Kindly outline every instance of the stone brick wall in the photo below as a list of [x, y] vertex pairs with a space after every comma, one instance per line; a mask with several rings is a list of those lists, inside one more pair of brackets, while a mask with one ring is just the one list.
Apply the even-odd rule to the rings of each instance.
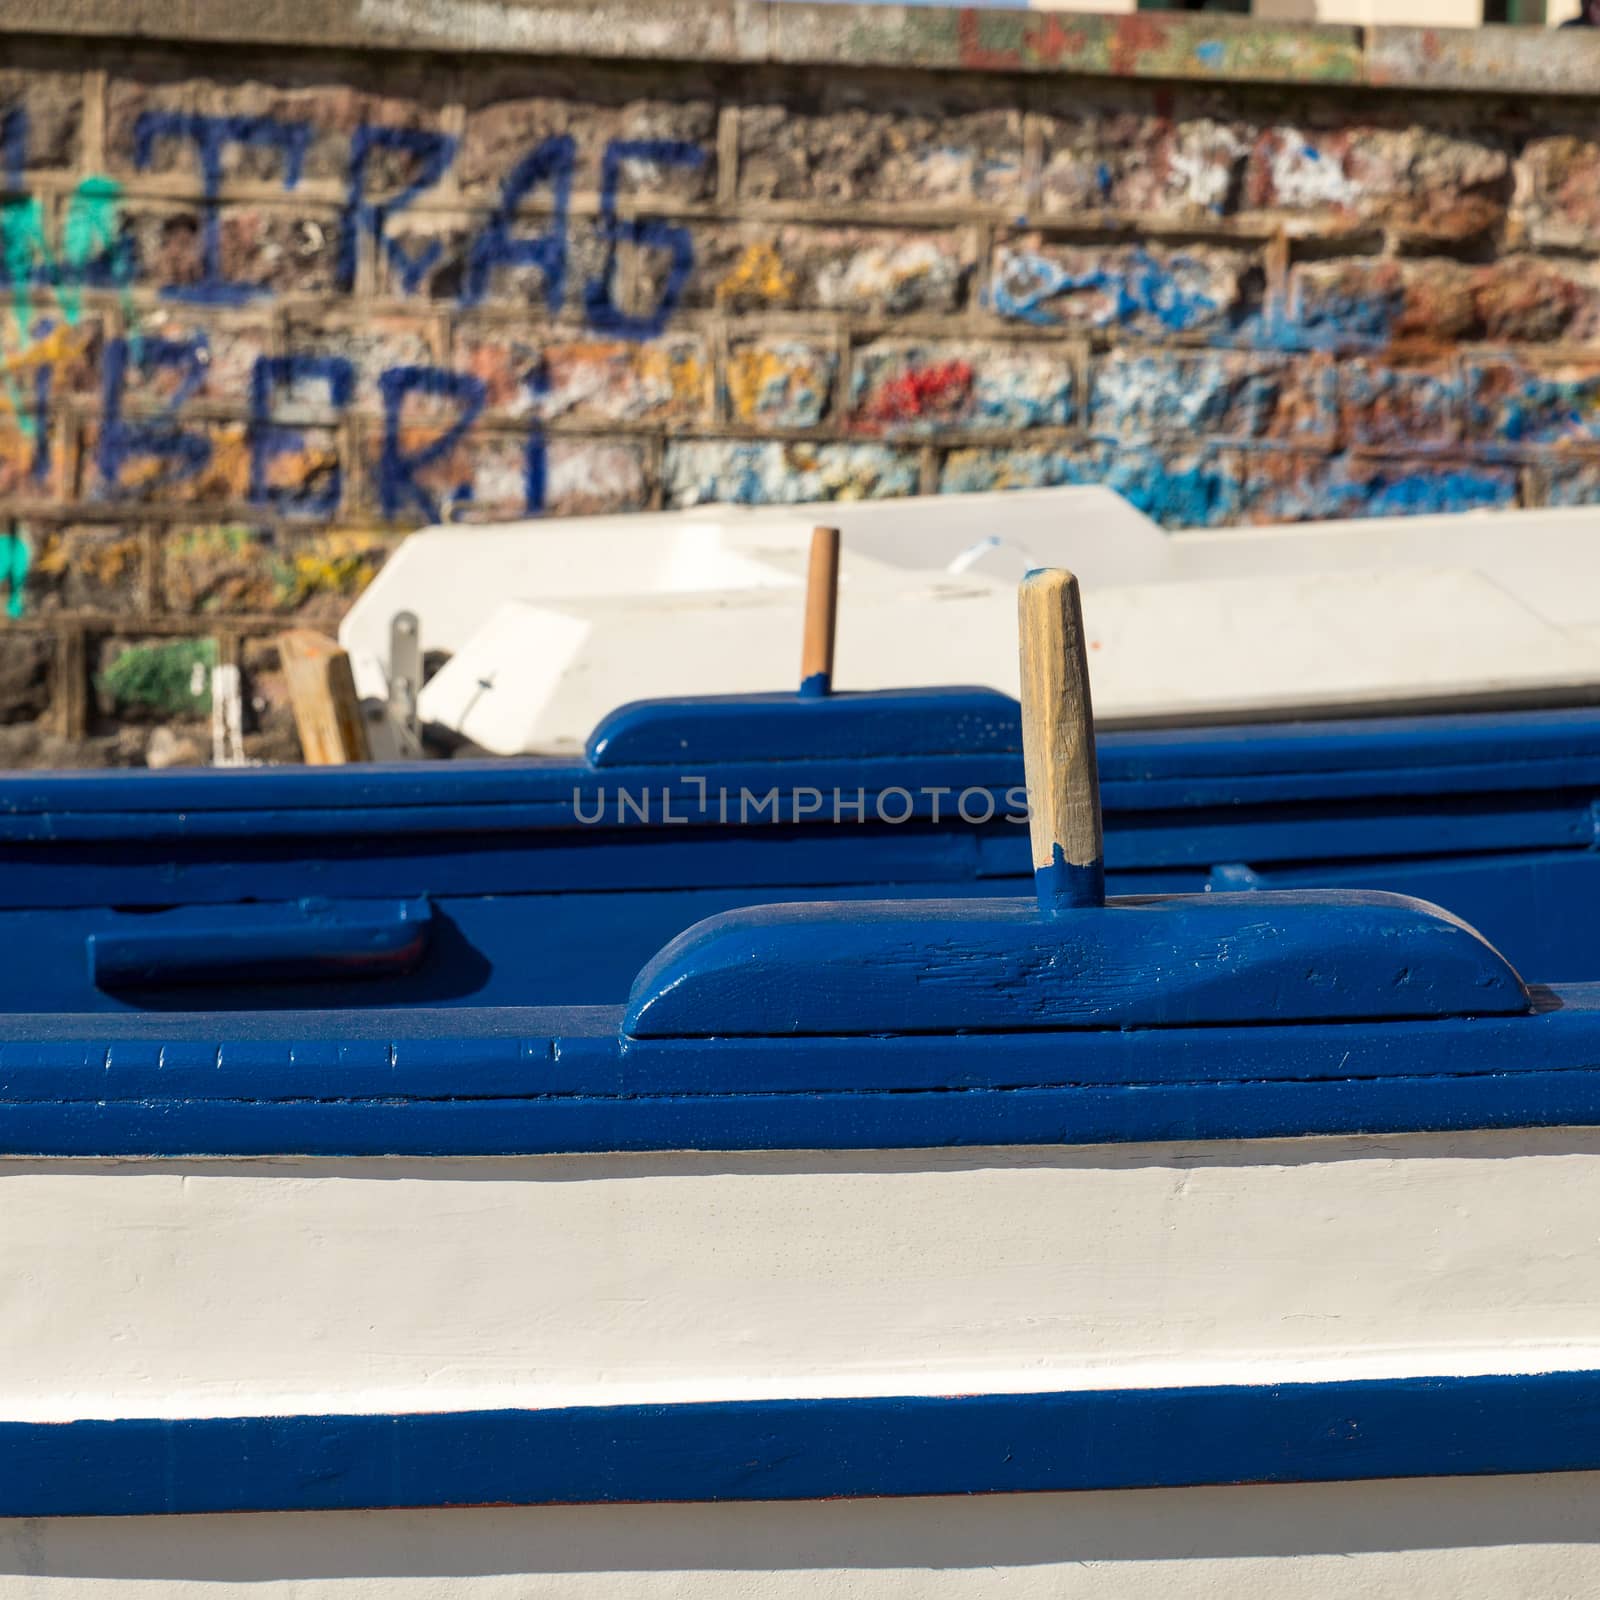
[[183, 7], [186, 40], [149, 3], [65, 0], [0, 22], [0, 764], [201, 760], [213, 750], [213, 693], [241, 694], [246, 753], [295, 756], [271, 636], [290, 621], [331, 626], [407, 529], [424, 522], [1106, 481], [1171, 527], [1600, 500], [1600, 118], [1575, 89], [1600, 79], [1600, 39], [1470, 35], [1237, 25], [1225, 18], [1087, 18], [748, 3], [670, 10], [405, 0]]

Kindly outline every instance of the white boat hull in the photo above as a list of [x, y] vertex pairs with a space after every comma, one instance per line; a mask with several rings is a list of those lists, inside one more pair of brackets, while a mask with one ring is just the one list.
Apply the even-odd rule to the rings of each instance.
[[366, 696], [383, 697], [391, 618], [406, 609], [420, 616], [424, 645], [454, 655], [423, 692], [422, 715], [499, 754], [573, 751], [618, 702], [646, 697], [777, 691], [797, 686], [806, 546], [815, 523], [841, 526], [844, 546], [835, 687], [846, 690], [966, 683], [1017, 692], [1014, 582], [1035, 565], [1067, 566], [1080, 576], [1101, 723], [1254, 716], [1584, 693], [1600, 680], [1600, 557], [1585, 508], [1166, 534], [1106, 489], [1071, 489], [753, 510], [735, 507], [420, 533], [410, 538], [347, 615], [340, 630]]
[[0, 1271], [6, 1359], [0, 1369], [0, 1420], [428, 1411], [851, 1395], [909, 1395], [1281, 1382], [1600, 1368], [1600, 1129], [1060, 1148], [572, 1155], [484, 1158], [0, 1162]]
[[[183, 1438], [218, 1417], [301, 1441], [251, 1479], [237, 1514], [0, 1518], [0, 1596], [484, 1597], [1099, 1596], [1556, 1594], [1583, 1589], [1600, 1553], [1596, 1472], [1492, 1471], [1518, 1444], [1475, 1424], [1478, 1389], [1600, 1369], [1600, 1129], [963, 1150], [623, 1154], [464, 1159], [8, 1160], [0, 1164], [0, 1277], [6, 1328], [0, 1420], [13, 1454], [64, 1421], [105, 1424], [51, 1459], [52, 1511], [178, 1510], [232, 1503], [226, 1443], [207, 1470]], [[1104, 1395], [1114, 1407], [1205, 1392], [1245, 1429], [1278, 1426], [1258, 1402], [1275, 1387], [1436, 1380], [1459, 1414], [1430, 1471], [1427, 1441], [1374, 1439], [1345, 1482], [1292, 1481], [1343, 1471], [1302, 1415], [1270, 1449], [1284, 1482], [1230, 1483], [1231, 1429], [1136, 1440], [1131, 1468], [1113, 1430], [1074, 1453], [1071, 1492], [1019, 1492], [982, 1446], [844, 1449], [873, 1489], [827, 1478], [830, 1440], [875, 1406], [1001, 1404], [1027, 1428], [1041, 1398]], [[487, 1450], [461, 1446], [471, 1482], [428, 1460], [376, 1478], [357, 1457], [391, 1421], [432, 1417], [451, 1460], [451, 1417], [584, 1417], [590, 1432], [651, 1441], [607, 1464], [624, 1500], [686, 1503], [476, 1505]], [[776, 1459], [718, 1460], [685, 1406], [764, 1407]], [[161, 1482], [117, 1479], [119, 1439], [155, 1420], [174, 1435]], [[539, 1499], [596, 1500], [594, 1481], [542, 1446]], [[781, 1429], [831, 1404], [829, 1430], [787, 1449]], [[1339, 1391], [1326, 1415], [1359, 1432], [1367, 1415]], [[1019, 1451], [1047, 1464], [1056, 1435], [1038, 1429]], [[931, 1473], [957, 1495], [919, 1492]]]

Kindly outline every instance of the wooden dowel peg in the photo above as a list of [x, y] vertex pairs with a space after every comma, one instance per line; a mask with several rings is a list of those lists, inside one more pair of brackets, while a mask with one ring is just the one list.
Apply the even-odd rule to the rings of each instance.
[[1086, 644], [1077, 579], [1068, 571], [1046, 569], [1027, 574], [1019, 590], [1022, 733], [1036, 891], [1044, 915], [1066, 909], [1104, 904], [1103, 836]]
[[312, 630], [296, 629], [278, 635], [280, 659], [305, 762], [309, 765], [334, 765], [371, 760], [367, 733], [348, 655], [331, 639]]
[[825, 695], [831, 692], [834, 665], [840, 532], [837, 528], [818, 526], [813, 530], [808, 571], [800, 693], [810, 695]]

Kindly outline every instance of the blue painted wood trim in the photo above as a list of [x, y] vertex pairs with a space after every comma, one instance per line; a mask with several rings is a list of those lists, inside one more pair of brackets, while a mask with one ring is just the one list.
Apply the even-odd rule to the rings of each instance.
[[919, 1149], [1025, 1145], [1080, 1145], [1600, 1125], [1600, 1068], [1316, 1082], [1223, 1083], [818, 1094], [723, 1094], [712, 1096], [285, 1100], [175, 1099], [0, 1103], [0, 1155], [41, 1157], [458, 1156], [618, 1152]]
[[1048, 917], [1081, 909], [1102, 907], [1106, 901], [1105, 862], [1101, 857], [1085, 865], [1067, 863], [1061, 845], [1056, 843], [1052, 861], [1035, 867], [1034, 882], [1036, 902], [1041, 912]]
[[780, 1400], [415, 1414], [0, 1423], [0, 1516], [64, 1516], [620, 1502], [789, 1500], [1308, 1482], [1600, 1469], [1600, 1372], [991, 1395]]
[[1536, 991], [1534, 1014], [1501, 1019], [1451, 1018], [1422, 1022], [1299, 1024], [1196, 1029], [1120, 1029], [975, 1037], [964, 1035], [771, 1040], [618, 1040], [622, 1007], [430, 1009], [237, 1014], [132, 1012], [94, 1016], [0, 1016], [0, 1102], [396, 1100], [719, 1097], [744, 1093], [825, 1094], [1098, 1086], [1114, 1087], [1493, 1075], [1600, 1069], [1600, 983]]
[[[454, 763], [435, 772], [425, 764], [352, 768], [10, 775], [0, 779], [0, 840], [145, 839], [151, 828], [186, 837], [250, 833], [310, 837], [336, 830], [452, 831], [561, 825], [570, 820], [575, 787], [591, 806], [598, 784], [660, 785], [661, 768], [596, 768], [583, 761], [532, 760]], [[1600, 710], [1458, 715], [1301, 724], [1103, 733], [1098, 742], [1103, 801], [1107, 812], [1359, 797], [1600, 788]], [[988, 787], [1001, 794], [1022, 780], [1019, 757], [994, 754], [964, 757], [861, 757], [792, 762], [784, 781], [855, 791], [954, 783]], [[713, 785], [767, 782], [785, 763], [756, 759], [762, 752], [738, 749], [728, 761], [711, 764]], [[675, 810], [690, 797], [674, 795]]]
[[617, 1041], [618, 1008], [253, 1014], [0, 1017], [0, 1156], [493, 1154], [612, 1151], [920, 1148], [996, 1144], [1078, 1144], [1600, 1124], [1600, 984], [1537, 992], [1535, 1014], [1502, 1018], [905, 1038]]
[[831, 693], [829, 676], [818, 673], [804, 682], [798, 694], [774, 693], [637, 701], [619, 707], [598, 724], [586, 744], [587, 761], [595, 768], [658, 766], [718, 767], [757, 759], [771, 762], [871, 760], [891, 755], [1008, 755], [1021, 758], [1020, 706], [1013, 698], [980, 686]]

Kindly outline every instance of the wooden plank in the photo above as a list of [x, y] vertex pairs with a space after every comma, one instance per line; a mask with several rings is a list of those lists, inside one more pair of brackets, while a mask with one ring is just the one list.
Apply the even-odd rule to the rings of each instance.
[[331, 638], [308, 629], [293, 629], [278, 635], [278, 646], [305, 763], [309, 765], [337, 765], [371, 760], [367, 732], [347, 654]]

